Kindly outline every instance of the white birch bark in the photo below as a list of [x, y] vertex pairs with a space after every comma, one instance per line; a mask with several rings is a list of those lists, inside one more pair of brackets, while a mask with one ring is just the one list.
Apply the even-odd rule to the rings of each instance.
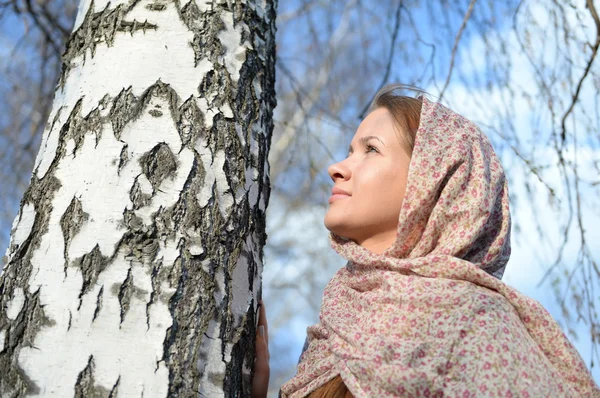
[[259, 296], [266, 207], [269, 196], [267, 157], [273, 125], [275, 1], [267, 0], [82, 0], [74, 30], [66, 49], [60, 81], [30, 183], [13, 226], [7, 264], [0, 280], [0, 397], [48, 396], [85, 397], [245, 396], [249, 394], [257, 300]]

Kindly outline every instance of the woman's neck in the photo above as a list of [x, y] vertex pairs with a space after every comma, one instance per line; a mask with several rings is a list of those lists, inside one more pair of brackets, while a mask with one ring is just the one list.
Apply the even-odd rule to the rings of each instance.
[[390, 247], [391, 247], [394, 242], [396, 238], [397, 232], [393, 231], [394, 233], [390, 232], [373, 236], [357, 242], [356, 243], [372, 252], [376, 254], [381, 254]]

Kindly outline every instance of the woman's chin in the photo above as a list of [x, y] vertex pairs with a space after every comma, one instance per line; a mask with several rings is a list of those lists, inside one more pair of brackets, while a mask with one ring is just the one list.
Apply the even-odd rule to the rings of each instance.
[[324, 218], [324, 222], [323, 220], [324, 225], [329, 231], [333, 233], [338, 234], [340, 227], [339, 223], [335, 218], [330, 216], [328, 212]]
[[354, 240], [353, 238], [356, 233], [356, 229], [347, 223], [349, 217], [345, 214], [338, 214], [330, 210], [325, 214], [324, 221], [324, 225], [330, 232], [343, 238], [349, 240]]
[[352, 240], [352, 239], [349, 235], [348, 231], [338, 225], [332, 224], [328, 224], [326, 219], [324, 224], [327, 229], [333, 234], [346, 240]]

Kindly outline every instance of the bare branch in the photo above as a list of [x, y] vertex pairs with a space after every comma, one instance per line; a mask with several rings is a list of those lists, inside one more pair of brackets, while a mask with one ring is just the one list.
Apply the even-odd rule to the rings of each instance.
[[[403, 7], [403, 1], [401, 0], [397, 8], [395, 16], [395, 24], [392, 33], [392, 37], [391, 41], [389, 54], [387, 62], [386, 69], [384, 76], [381, 83], [377, 89], [376, 92], [380, 90], [385, 84], [388, 81], [393, 60], [394, 52], [396, 44], [398, 33], [400, 29], [401, 11]], [[359, 119], [363, 119], [369, 107], [371, 102], [374, 97], [374, 94], [372, 98], [365, 106], [362, 111], [359, 115]]]
[[590, 71], [592, 65], [596, 57], [600, 43], [600, 20], [592, 0], [587, 0], [586, 5], [593, 19], [596, 26], [596, 39], [594, 45], [590, 44], [592, 51], [583, 74], [579, 80], [576, 90], [572, 97], [571, 103], [561, 120], [561, 146], [564, 146], [566, 139], [566, 120], [572, 112], [577, 101], [578, 101], [583, 84]]
[[471, 0], [469, 6], [455, 39], [451, 54], [451, 57], [449, 69], [446, 79], [445, 83], [440, 93], [439, 97], [440, 101], [442, 100], [451, 78], [455, 62], [456, 54], [458, 50], [458, 46], [463, 33], [470, 18], [476, 2], [476, 0]]

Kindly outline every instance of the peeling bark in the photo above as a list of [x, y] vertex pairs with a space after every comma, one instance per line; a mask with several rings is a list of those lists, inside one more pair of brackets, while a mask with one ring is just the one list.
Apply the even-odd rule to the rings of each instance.
[[84, 8], [65, 51], [60, 82], [33, 175], [15, 221], [0, 286], [0, 397], [43, 395], [92, 397], [142, 396], [150, 391], [153, 396], [249, 396], [257, 301], [260, 295], [266, 207], [269, 199], [268, 154], [273, 123], [275, 2], [265, 1], [215, 1], [209, 5], [199, 1], [127, 0], [113, 2], [93, 0]]

